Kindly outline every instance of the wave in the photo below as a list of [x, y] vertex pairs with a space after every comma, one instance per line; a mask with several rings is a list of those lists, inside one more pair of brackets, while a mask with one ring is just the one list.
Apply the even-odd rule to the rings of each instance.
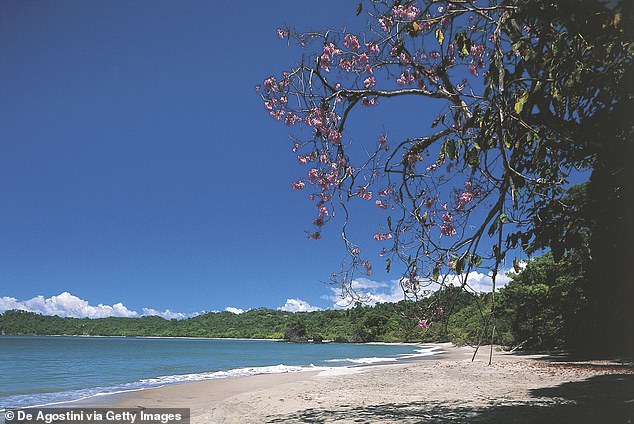
[[252, 367], [237, 368], [233, 370], [175, 375], [163, 376], [142, 380], [141, 383], [156, 385], [160, 385], [180, 383], [195, 381], [240, 377], [263, 374], [272, 374], [309, 371], [315, 371], [323, 369], [325, 367], [318, 367], [314, 365], [304, 366], [291, 366], [280, 364], [274, 366]]
[[373, 357], [351, 358], [339, 358], [323, 361], [329, 363], [334, 363], [362, 365], [378, 364], [380, 363], [395, 362], [401, 360], [412, 359], [437, 355], [443, 352], [440, 346], [418, 346], [420, 347], [410, 354], [402, 354], [392, 357]]
[[327, 360], [324, 362], [333, 363], [340, 363], [361, 364], [373, 364], [389, 362], [397, 361], [399, 358], [391, 357], [367, 357], [363, 358], [342, 358]]
[[221, 371], [174, 375], [166, 375], [113, 386], [44, 393], [7, 396], [1, 399], [0, 412], [7, 408], [24, 407], [38, 407], [79, 401], [98, 396], [110, 395], [159, 387], [171, 384], [208, 380], [240, 377], [263, 374], [274, 374], [294, 372], [317, 371], [325, 370], [326, 368], [313, 365], [305, 366], [291, 366], [280, 364], [275, 366], [247, 367]]
[[414, 352], [391, 356], [381, 357], [377, 356], [327, 359], [319, 361], [320, 366], [311, 365], [289, 365], [281, 364], [269, 366], [242, 367], [233, 369], [185, 374], [166, 375], [143, 379], [133, 382], [118, 384], [114, 385], [56, 392], [18, 394], [0, 398], [0, 412], [5, 408], [46, 406], [79, 401], [94, 397], [147, 389], [173, 384], [197, 381], [241, 377], [262, 374], [273, 374], [294, 372], [315, 371], [327, 372], [337, 369], [342, 370], [349, 366], [369, 365], [394, 362], [432, 356], [443, 352], [440, 346], [420, 346], [412, 346]]

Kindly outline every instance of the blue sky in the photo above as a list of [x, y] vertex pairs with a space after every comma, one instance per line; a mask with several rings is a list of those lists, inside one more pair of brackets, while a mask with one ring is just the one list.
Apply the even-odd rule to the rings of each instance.
[[[314, 206], [289, 186], [303, 171], [290, 151], [287, 128], [274, 122], [267, 114], [253, 88], [269, 75], [278, 74], [299, 59], [299, 52], [277, 38], [276, 29], [285, 24], [307, 29], [333, 26], [353, 28], [364, 23], [353, 15], [357, 2], [350, 2], [347, 12], [341, 2], [277, 1], [273, 2], [145, 1], [65, 1], [61, 2], [7, 1], [0, 3], [0, 191], [0, 296], [6, 305], [24, 305], [30, 298], [33, 309], [48, 312], [74, 307], [105, 312], [119, 301], [126, 310], [142, 314], [143, 308], [187, 314], [233, 307], [243, 309], [262, 307], [298, 309], [307, 308], [301, 301], [320, 308], [333, 307], [333, 291], [322, 283], [337, 268], [344, 254], [336, 225], [329, 227], [321, 241], [307, 241], [305, 230], [310, 229]], [[360, 116], [350, 129], [358, 139], [376, 138], [381, 129], [420, 121], [419, 108], [406, 113]], [[372, 279], [358, 282], [360, 289], [382, 293], [388, 301], [399, 297], [390, 280], [398, 277], [379, 272]], [[362, 211], [358, 221], [366, 222]]]

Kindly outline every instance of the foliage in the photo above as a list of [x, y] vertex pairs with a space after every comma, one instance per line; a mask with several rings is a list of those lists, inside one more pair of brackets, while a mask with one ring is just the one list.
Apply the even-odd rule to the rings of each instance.
[[[360, 304], [348, 310], [330, 310], [292, 313], [262, 308], [239, 314], [226, 312], [210, 313], [182, 320], [167, 320], [160, 317], [83, 319], [41, 315], [23, 311], [7, 311], [0, 315], [0, 333], [13, 334], [59, 335], [140, 336], [263, 338], [282, 339], [297, 342], [332, 340], [343, 342], [359, 342], [382, 341], [390, 342], [453, 341], [460, 343], [476, 343], [478, 334], [482, 331], [477, 324], [482, 322], [478, 304], [482, 300], [455, 288], [443, 292], [439, 292], [417, 302], [406, 302], [379, 304], [371, 307]], [[461, 329], [461, 320], [448, 320], [441, 304], [468, 317], [469, 329]], [[423, 328], [416, 323], [424, 319], [428, 324]]]
[[529, 262], [522, 272], [513, 276], [513, 281], [506, 286], [503, 291], [505, 298], [502, 309], [507, 316], [511, 332], [516, 343], [526, 348], [540, 350], [564, 349], [569, 350], [581, 339], [593, 339], [583, 324], [583, 315], [587, 309], [587, 276], [579, 267], [584, 266], [577, 255], [558, 262], [554, 262], [553, 255], [549, 253]]
[[[416, 299], [432, 284], [445, 285], [443, 276], [454, 274], [465, 288], [469, 271], [482, 267], [490, 269], [495, 277], [507, 253], [515, 248], [530, 252], [547, 242], [558, 260], [567, 246], [580, 242], [574, 227], [581, 221], [595, 228], [591, 248], [595, 279], [608, 269], [619, 285], [618, 297], [598, 288], [592, 294], [600, 300], [594, 313], [596, 320], [617, 319], [633, 331], [632, 285], [626, 278], [623, 260], [634, 257], [630, 241], [633, 227], [625, 212], [634, 200], [629, 162], [634, 155], [632, 136], [632, 10], [627, 1], [607, 2], [596, 0], [492, 0], [486, 3], [471, 1], [374, 1], [369, 2], [366, 30], [360, 34], [332, 30], [304, 33], [286, 27], [278, 30], [279, 37], [302, 47], [302, 61], [277, 77], [267, 77], [259, 91], [270, 116], [291, 126], [302, 124], [310, 130], [293, 137], [293, 149], [300, 163], [310, 167], [305, 177], [291, 184], [295, 190], [309, 190], [318, 212], [309, 238], [321, 238], [321, 229], [338, 212], [343, 212], [345, 222], [342, 233], [349, 261], [332, 280], [350, 293], [355, 272], [371, 273], [373, 263], [361, 254], [360, 245], [347, 236], [349, 204], [357, 199], [375, 202], [378, 212], [385, 214], [385, 226], [374, 231], [374, 240], [391, 243], [383, 252], [388, 272], [400, 260], [404, 293]], [[378, 140], [365, 146], [371, 152], [359, 155], [346, 131], [354, 109], [379, 106], [385, 99], [429, 99], [421, 107], [421, 120], [429, 116], [428, 131], [393, 141], [386, 131], [376, 135]], [[575, 211], [558, 207], [571, 176], [590, 174], [588, 207]], [[611, 347], [618, 348], [619, 339], [614, 337]]]

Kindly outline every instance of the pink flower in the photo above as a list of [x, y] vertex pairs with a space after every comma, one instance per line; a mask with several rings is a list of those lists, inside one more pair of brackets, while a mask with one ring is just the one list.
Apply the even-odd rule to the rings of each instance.
[[330, 57], [328, 54], [324, 53], [320, 56], [319, 62], [320, 66], [325, 72], [329, 72], [330, 58]]
[[269, 112], [272, 117], [277, 120], [281, 120], [285, 112], [281, 110], [273, 110]]
[[289, 36], [289, 32], [281, 28], [280, 27], [277, 31], [278, 38], [283, 39]]
[[370, 88], [376, 85], [376, 80], [374, 76], [369, 76], [364, 80], [364, 84], [365, 88]]
[[350, 34], [346, 34], [344, 37], [344, 46], [348, 48], [353, 51], [357, 52], [359, 50], [360, 46], [357, 36]]
[[323, 53], [324, 53], [333, 57], [338, 55], [341, 54], [341, 49], [337, 48], [335, 44], [331, 43], [323, 46]]
[[442, 215], [442, 219], [444, 222], [448, 222], [448, 223], [453, 221], [453, 219], [452, 215], [448, 212], [447, 212]]
[[316, 240], [321, 238], [321, 236], [320, 232], [313, 232], [315, 233], [311, 233], [308, 235], [308, 239], [314, 239]]
[[384, 32], [389, 32], [390, 28], [391, 24], [392, 26], [392, 21], [390, 18], [384, 17], [386, 18], [382, 17], [377, 19], [381, 27]]
[[362, 106], [376, 106], [378, 103], [378, 98], [376, 97], [364, 97], [362, 100]]
[[381, 135], [379, 138], [379, 144], [383, 145], [387, 142], [387, 138], [386, 135]]
[[308, 173], [308, 178], [309, 176], [310, 180], [316, 180], [318, 177], [318, 171], [316, 168], [312, 168]]
[[320, 207], [319, 205], [319, 215], [318, 213], [319, 218], [322, 218], [329, 215], [328, 209], [327, 209], [325, 205], [321, 205]]
[[371, 42], [367, 43], [366, 42], [366, 47], [368, 50], [369, 51], [373, 53], [380, 53], [380, 49], [378, 45], [378, 44]]
[[339, 64], [340, 68], [345, 71], [348, 72], [352, 70], [356, 64], [356, 60], [347, 58], [341, 58]]
[[460, 209], [472, 201], [474, 197], [473, 193], [469, 192], [463, 192], [458, 199], [458, 204], [457, 209]]
[[341, 133], [335, 129], [331, 129], [329, 132], [328, 137], [329, 140], [335, 144], [339, 144], [341, 140]]
[[379, 196], [384, 197], [385, 197], [391, 194], [392, 192], [391, 186], [386, 188], [378, 192]]
[[420, 9], [412, 5], [405, 7], [403, 5], [399, 5], [392, 8], [392, 12], [393, 16], [399, 18], [404, 19], [411, 20], [415, 19], [420, 12]]
[[371, 275], [372, 273], [372, 265], [367, 261], [366, 261], [361, 264], [365, 269], [367, 275]]
[[374, 240], [379, 241], [383, 241], [388, 240], [392, 238], [392, 235], [389, 233], [384, 233], [378, 232], [373, 236]]
[[277, 86], [275, 77], [272, 76], [264, 80], [264, 86], [268, 89], [272, 91], [278, 91], [278, 86]]
[[387, 204], [382, 201], [379, 199], [378, 198], [375, 202], [376, 206], [382, 209], [387, 209]]
[[449, 222], [444, 222], [440, 227], [440, 229], [441, 233], [447, 236], [452, 236], [456, 235], [456, 230], [454, 226]]
[[361, 187], [360, 186], [358, 195], [363, 199], [366, 200], [371, 200], [372, 198], [372, 192], [370, 191], [366, 191], [365, 188]]
[[430, 324], [427, 319], [420, 319], [418, 323], [418, 327], [422, 328], [420, 329], [425, 329], [429, 328]]
[[305, 183], [304, 182], [300, 180], [301, 181], [293, 182], [292, 184], [292, 188], [295, 190], [301, 190], [305, 187]]
[[407, 68], [405, 72], [401, 73], [400, 77], [396, 80], [397, 84], [401, 86], [412, 84], [415, 80], [415, 76], [412, 72], [411, 68]]
[[288, 126], [294, 125], [297, 121], [301, 121], [303, 119], [302, 118], [296, 115], [291, 112], [286, 113], [285, 124]]

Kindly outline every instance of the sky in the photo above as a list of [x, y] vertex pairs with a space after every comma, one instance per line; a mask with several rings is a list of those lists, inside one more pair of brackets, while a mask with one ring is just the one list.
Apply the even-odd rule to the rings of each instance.
[[[128, 1], [53, 1], [0, 1], [0, 197], [0, 311], [15, 308], [65, 316], [136, 316], [156, 314], [178, 319], [205, 311], [241, 311], [262, 307], [301, 311], [345, 306], [326, 282], [345, 254], [336, 226], [327, 228], [321, 241], [307, 240], [315, 207], [289, 184], [304, 172], [291, 152], [287, 128], [270, 119], [253, 87], [270, 75], [277, 75], [298, 60], [300, 52], [277, 38], [276, 29], [286, 24], [305, 29], [361, 27], [364, 18], [355, 18], [356, 2], [324, 1]], [[410, 127], [420, 120], [419, 108], [360, 118], [350, 128], [357, 138], [376, 137], [383, 127]], [[358, 290], [378, 301], [395, 301], [403, 298], [395, 276], [380, 272], [354, 282]], [[486, 291], [488, 276], [474, 273], [472, 281]]]

